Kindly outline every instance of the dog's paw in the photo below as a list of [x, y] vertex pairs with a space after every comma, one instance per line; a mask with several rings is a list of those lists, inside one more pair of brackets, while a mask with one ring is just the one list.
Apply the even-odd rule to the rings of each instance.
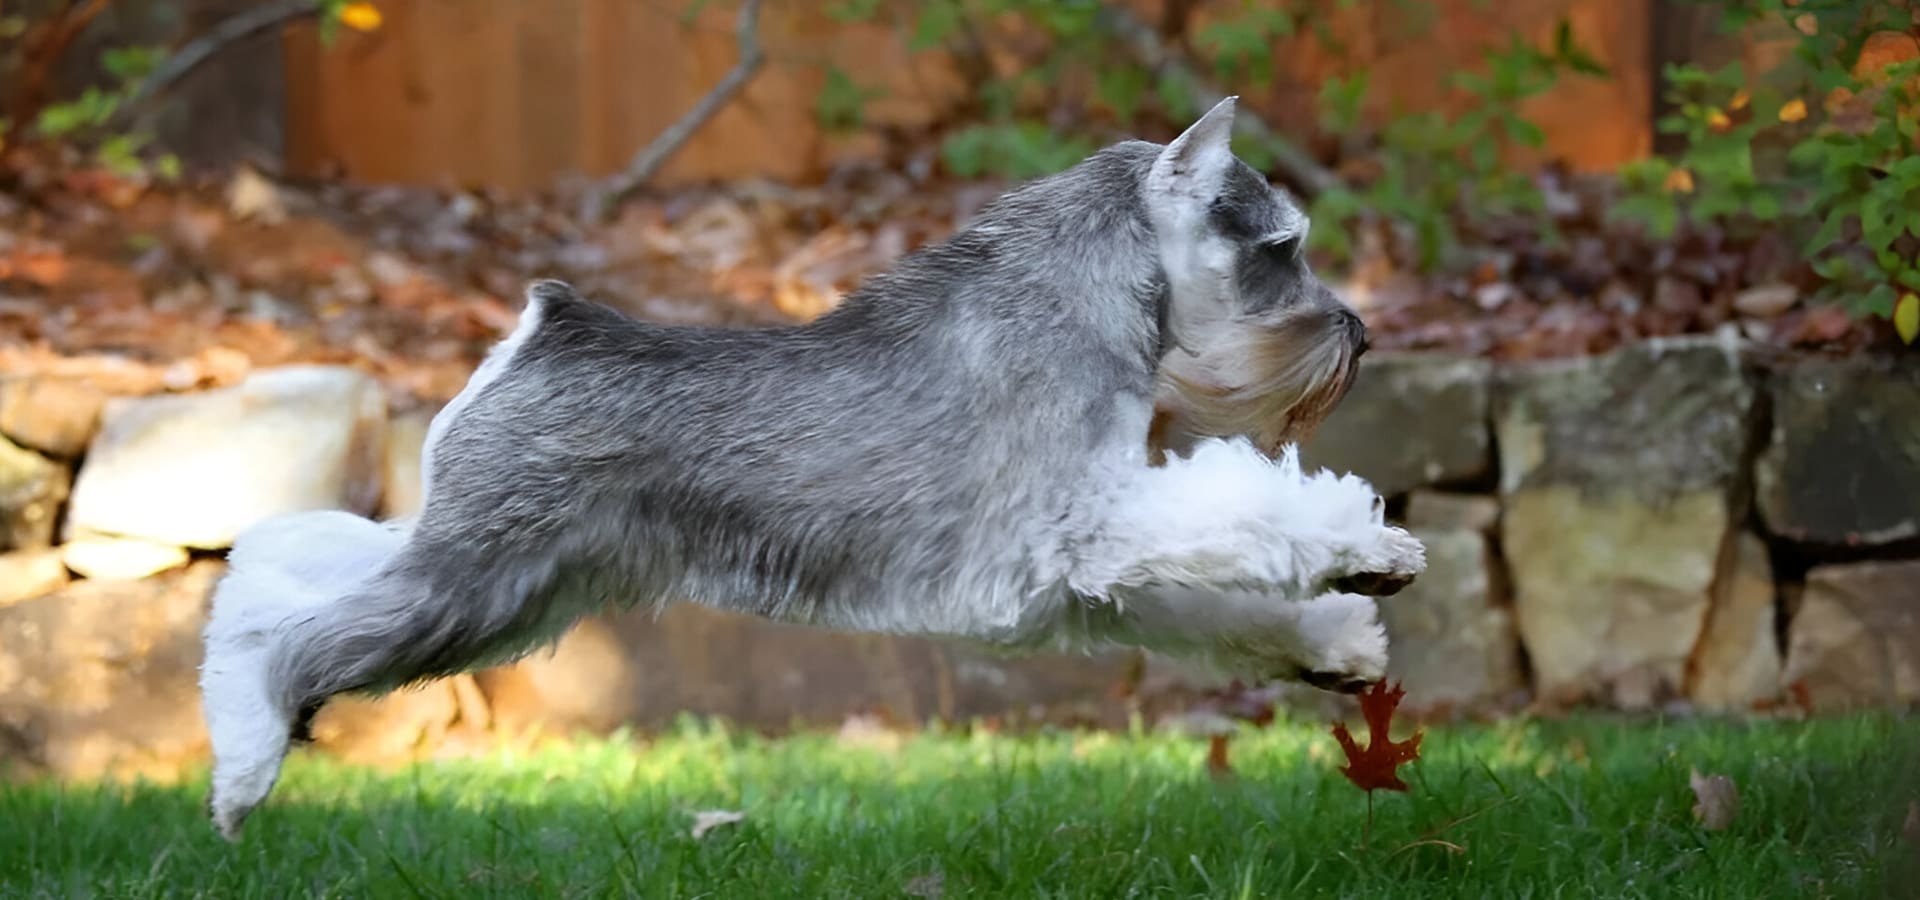
[[228, 841], [237, 841], [244, 822], [273, 789], [295, 728], [295, 722], [273, 702], [269, 688], [267, 652], [260, 644], [229, 635], [216, 611], [201, 676], [202, 700], [214, 759], [207, 807], [214, 826]]
[[1362, 677], [1355, 676], [1348, 673], [1311, 670], [1303, 670], [1294, 675], [1295, 680], [1320, 690], [1350, 695], [1362, 693], [1375, 682]]
[[1380, 526], [1370, 541], [1355, 548], [1341, 571], [1326, 581], [1330, 590], [1340, 593], [1379, 597], [1392, 596], [1413, 582], [1426, 566], [1424, 545], [1410, 533], [1398, 527]]
[[1373, 597], [1386, 597], [1393, 596], [1412, 583], [1415, 575], [1397, 572], [1361, 572], [1333, 579], [1328, 585], [1334, 591]]
[[1344, 693], [1354, 693], [1385, 677], [1388, 660], [1388, 639], [1378, 616], [1378, 608], [1372, 598], [1349, 593], [1330, 593], [1310, 600], [1299, 622], [1299, 636], [1302, 650], [1299, 668], [1291, 677], [1316, 688]]

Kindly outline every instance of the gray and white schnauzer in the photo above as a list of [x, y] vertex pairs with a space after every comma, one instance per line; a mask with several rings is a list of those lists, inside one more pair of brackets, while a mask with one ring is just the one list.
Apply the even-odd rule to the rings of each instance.
[[213, 603], [201, 682], [215, 759], [210, 806], [215, 825], [231, 839], [273, 787], [289, 747], [324, 700], [344, 692], [377, 692], [514, 659], [552, 640], [602, 604], [655, 607], [679, 600], [835, 629], [965, 638], [1013, 648], [1087, 649], [1121, 643], [1199, 660], [1231, 673], [1349, 691], [1383, 677], [1388, 648], [1374, 602], [1424, 569], [1421, 543], [1384, 521], [1381, 500], [1362, 479], [1302, 471], [1293, 446], [1346, 394], [1367, 341], [1361, 321], [1311, 273], [1302, 255], [1308, 219], [1229, 149], [1234, 100], [1229, 97], [1169, 145], [1127, 141], [1003, 196], [946, 241], [916, 251], [811, 324], [760, 330], [662, 327], [631, 320], [549, 280], [533, 285], [519, 323], [432, 423], [423, 451], [424, 506], [414, 521], [378, 523], [335, 510], [298, 513], [262, 523], [239, 537]]

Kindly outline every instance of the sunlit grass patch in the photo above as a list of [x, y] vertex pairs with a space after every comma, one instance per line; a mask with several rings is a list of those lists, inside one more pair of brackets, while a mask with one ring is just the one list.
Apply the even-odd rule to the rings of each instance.
[[[1811, 722], [1660, 722], [1597, 718], [1430, 730], [1419, 762], [1403, 770], [1412, 792], [1377, 796], [1370, 831], [1364, 796], [1336, 773], [1338, 750], [1321, 722], [1285, 721], [1233, 737], [1231, 778], [1207, 773], [1205, 741], [1162, 734], [1059, 733], [1022, 737], [948, 733], [910, 735], [891, 746], [843, 742], [830, 733], [769, 739], [693, 723], [650, 741], [603, 740], [376, 772], [300, 755], [237, 846], [218, 840], [203, 818], [204, 780], [175, 787], [63, 787], [42, 783], [0, 788], [0, 896], [815, 896], [900, 896], [908, 890], [955, 896], [1476, 896], [1879, 896], [1915, 882], [1900, 828], [1909, 802], [1920, 797], [1914, 720], [1879, 714]], [[1730, 775], [1740, 790], [1740, 811], [1728, 830], [1709, 832], [1693, 821], [1689, 770]], [[692, 837], [696, 812], [737, 811], [744, 818]]]

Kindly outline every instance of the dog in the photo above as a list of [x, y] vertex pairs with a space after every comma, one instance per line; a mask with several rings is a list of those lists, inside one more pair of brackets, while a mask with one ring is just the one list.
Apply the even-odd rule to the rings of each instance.
[[550, 642], [595, 608], [693, 602], [775, 620], [857, 631], [953, 637], [1019, 650], [1136, 646], [1200, 661], [1228, 673], [1352, 692], [1384, 676], [1388, 648], [1375, 603], [1425, 568], [1422, 544], [1384, 519], [1382, 501], [1362, 478], [1303, 470], [1294, 447], [1347, 393], [1366, 345], [1366, 327], [1310, 270], [1303, 253], [1310, 223], [1294, 203], [1230, 151], [1235, 99], [1225, 99], [1168, 145], [1126, 140], [1000, 197], [949, 238], [908, 255], [810, 324], [756, 329], [669, 328], [640, 322], [583, 299], [561, 281], [534, 282], [515, 330], [492, 349], [461, 392], [432, 420], [422, 452], [423, 507], [413, 520], [379, 523], [336, 510], [295, 513], [256, 524], [235, 541], [205, 629], [201, 686], [214, 757], [209, 812], [229, 840], [273, 788], [285, 756], [323, 701], [342, 692], [375, 693], [515, 659]]

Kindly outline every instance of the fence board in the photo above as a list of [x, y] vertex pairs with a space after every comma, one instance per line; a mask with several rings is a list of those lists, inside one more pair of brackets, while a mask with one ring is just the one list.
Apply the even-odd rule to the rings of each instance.
[[[536, 187], [568, 174], [610, 173], [691, 106], [734, 64], [733, 3], [711, 3], [688, 25], [678, 17], [683, 0], [383, 0], [388, 23], [374, 34], [343, 33], [335, 48], [315, 49], [311, 27], [288, 35], [289, 163], [295, 171], [314, 172], [336, 166], [352, 177], [374, 181], [481, 183], [510, 188]], [[1549, 132], [1548, 153], [1590, 170], [1646, 154], [1652, 144], [1652, 0], [1531, 0], [1521, 3], [1439, 0], [1437, 19], [1416, 36], [1389, 0], [1339, 12], [1329, 0], [1326, 18], [1348, 47], [1340, 59], [1302, 39], [1279, 54], [1293, 88], [1245, 94], [1284, 130], [1306, 131], [1313, 115], [1312, 92], [1326, 76], [1367, 65], [1380, 92], [1371, 111], [1458, 106], [1441, 88], [1450, 74], [1477, 65], [1481, 54], [1513, 30], [1543, 42], [1564, 15], [1583, 44], [1615, 72], [1609, 81], [1570, 79], [1526, 108]], [[668, 182], [762, 175], [801, 180], [817, 177], [840, 154], [871, 152], [872, 142], [851, 144], [821, 132], [811, 113], [827, 60], [885, 93], [867, 109], [870, 123], [916, 125], [959, 87], [950, 66], [934, 54], [909, 54], [900, 36], [878, 26], [838, 24], [809, 0], [769, 0], [761, 24], [770, 62], [748, 89], [694, 138], [660, 175]]]

